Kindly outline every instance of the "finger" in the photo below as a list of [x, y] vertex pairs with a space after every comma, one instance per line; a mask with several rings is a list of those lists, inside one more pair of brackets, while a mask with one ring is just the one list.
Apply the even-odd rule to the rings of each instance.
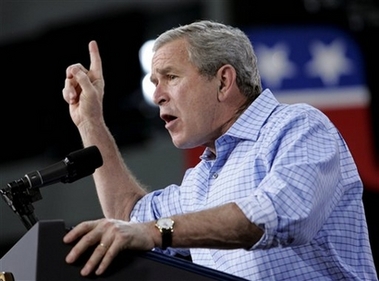
[[65, 101], [70, 104], [74, 104], [78, 102], [79, 98], [79, 94], [75, 89], [76, 85], [77, 87], [77, 82], [72, 79], [66, 78], [65, 81], [65, 85], [62, 91], [63, 95]]
[[[86, 91], [91, 91], [93, 88], [93, 86], [89, 76], [90, 76], [90, 72], [85, 71], [84, 72], [82, 68], [74, 67], [71, 69], [71, 73], [73, 76], [74, 77], [70, 79], [75, 80], [71, 82], [71, 83], [74, 88], [75, 86], [75, 92], [77, 93], [81, 91], [81, 90]], [[88, 76], [87, 74], [88, 72]]]
[[89, 44], [90, 62], [91, 60], [90, 67], [90, 71], [93, 76], [92, 78], [95, 80], [103, 78], [102, 77], [102, 63], [98, 46], [96, 41], [92, 40]]
[[100, 241], [101, 237], [101, 231], [96, 231], [96, 227], [99, 225], [99, 221], [87, 221], [82, 223], [81, 223], [75, 227], [69, 232], [65, 235], [63, 239], [65, 243], [70, 243], [76, 240], [80, 237], [80, 239], [71, 250], [66, 257], [66, 262], [71, 263], [75, 262], [88, 248], [94, 245]]
[[63, 241], [66, 243], [71, 243], [78, 239], [80, 237], [88, 233], [95, 228], [96, 224], [96, 221], [87, 221], [81, 223], [76, 226], [71, 230], [63, 237]]
[[74, 75], [73, 75], [72, 71], [77, 68], [78, 68], [82, 71], [86, 73], [88, 73], [88, 71], [82, 64], [78, 63], [77, 64], [69, 65], [71, 66], [67, 67], [66, 72], [66, 78], [73, 78]]
[[[95, 273], [98, 275], [100, 275], [104, 273], [105, 271], [109, 266], [120, 251], [121, 250], [117, 247], [117, 243], [112, 243], [109, 248], [105, 248], [105, 253]], [[100, 247], [103, 248], [104, 250], [104, 247]]]
[[70, 104], [74, 104], [78, 102], [79, 100], [79, 96], [81, 92], [81, 87], [75, 77], [75, 74], [79, 72], [79, 70], [84, 73], [88, 74], [88, 70], [85, 68], [80, 64], [73, 64], [66, 69], [66, 73], [65, 86], [62, 92], [63, 92], [63, 96], [66, 102]]
[[88, 275], [95, 270], [95, 268], [99, 265], [106, 254], [108, 249], [108, 248], [105, 244], [101, 243], [99, 243], [99, 244], [94, 250], [92, 254], [84, 266], [81, 271], [81, 275], [85, 276]]
[[88, 238], [87, 236], [89, 235], [86, 235], [72, 248], [66, 257], [66, 259], [65, 259], [67, 263], [73, 263], [83, 254], [92, 246], [99, 242], [100, 237], [94, 237]]
[[81, 271], [81, 274], [84, 276], [88, 275], [95, 270], [96, 266], [97, 268], [94, 274], [100, 275], [104, 273], [114, 259], [117, 254], [118, 254], [117, 247], [113, 243], [109, 249], [106, 245], [102, 245], [102, 243], [100, 243], [95, 249], [91, 256], [88, 260], [84, 266]]

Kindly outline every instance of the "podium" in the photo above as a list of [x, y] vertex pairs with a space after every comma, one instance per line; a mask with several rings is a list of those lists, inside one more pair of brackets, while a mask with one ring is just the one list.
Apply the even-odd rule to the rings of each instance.
[[109, 281], [118, 280], [148, 280], [146, 281], [155, 280], [178, 280], [182, 281], [191, 280], [201, 281], [218, 280], [226, 281], [231, 280], [246, 280], [239, 277], [201, 266], [180, 258], [168, 256], [157, 252], [149, 251], [130, 251], [126, 250], [119, 253], [110, 266], [103, 275], [99, 276], [93, 275], [86, 277], [80, 276], [80, 269], [82, 268], [92, 252], [92, 248], [86, 253], [74, 264], [66, 264], [65, 258], [73, 246], [63, 243], [63, 237], [67, 231], [63, 220], [43, 220], [38, 222], [4, 255], [0, 261], [0, 272], [7, 272], [13, 274], [14, 281], [44, 281], [105, 280]]

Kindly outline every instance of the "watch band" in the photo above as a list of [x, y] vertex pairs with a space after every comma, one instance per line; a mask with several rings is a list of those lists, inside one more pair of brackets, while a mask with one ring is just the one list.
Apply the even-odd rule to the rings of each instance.
[[162, 237], [162, 244], [161, 248], [164, 250], [171, 246], [172, 244], [172, 230], [162, 229], [162, 233], [161, 231]]

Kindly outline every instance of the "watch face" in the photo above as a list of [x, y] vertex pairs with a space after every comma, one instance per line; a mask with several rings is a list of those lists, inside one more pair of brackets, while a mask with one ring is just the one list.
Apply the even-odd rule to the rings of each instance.
[[173, 223], [174, 223], [172, 219], [168, 218], [162, 218], [158, 220], [158, 222], [159, 226], [163, 228], [168, 229], [173, 227]]

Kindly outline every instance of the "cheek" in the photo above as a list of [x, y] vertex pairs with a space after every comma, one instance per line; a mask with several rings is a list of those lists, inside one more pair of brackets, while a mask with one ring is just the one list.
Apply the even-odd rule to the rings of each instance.
[[183, 117], [185, 116], [186, 121], [193, 123], [193, 122], [202, 124], [208, 122], [207, 118], [211, 113], [217, 101], [217, 96], [212, 96], [212, 92], [203, 84], [194, 82], [196, 83], [187, 86], [180, 89], [175, 96], [176, 102], [180, 110]]
[[208, 133], [213, 130], [212, 129], [213, 118], [212, 111], [206, 103], [203, 103], [199, 102], [201, 103], [192, 104], [190, 109], [186, 112], [185, 121], [187, 125], [188, 126], [186, 126], [190, 133], [197, 135], [209, 134]]

